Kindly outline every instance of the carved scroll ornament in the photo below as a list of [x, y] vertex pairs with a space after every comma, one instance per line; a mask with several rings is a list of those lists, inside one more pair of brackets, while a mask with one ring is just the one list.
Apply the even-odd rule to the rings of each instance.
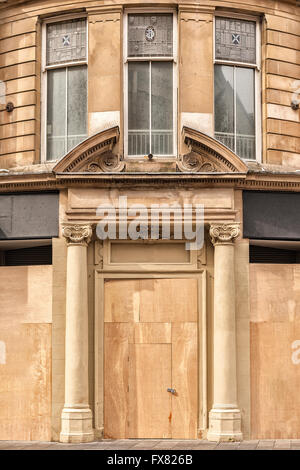
[[180, 171], [187, 172], [220, 172], [222, 169], [215, 164], [209, 161], [202, 155], [193, 151], [192, 151], [187, 154], [183, 155], [178, 162], [178, 167]]
[[235, 223], [229, 224], [217, 224], [211, 223], [209, 232], [213, 245], [228, 244], [232, 244], [234, 240], [234, 239], [238, 237], [240, 233], [240, 229], [239, 224]]
[[91, 239], [92, 235], [92, 227], [89, 225], [82, 225], [77, 224], [73, 225], [67, 225], [63, 226], [62, 231], [63, 236], [65, 237], [68, 244], [69, 245], [75, 244], [87, 246], [89, 243]]

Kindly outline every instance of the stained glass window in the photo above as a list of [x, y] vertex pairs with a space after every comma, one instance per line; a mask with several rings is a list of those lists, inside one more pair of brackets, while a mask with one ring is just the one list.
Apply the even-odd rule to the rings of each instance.
[[82, 61], [86, 60], [86, 19], [75, 19], [70, 21], [55, 23], [51, 23], [47, 25], [47, 35], [46, 58], [46, 64], [50, 65], [73, 62]]
[[173, 54], [173, 14], [161, 14], [157, 15], [149, 14], [128, 14], [128, 57], [171, 57]]
[[215, 58], [221, 60], [227, 60], [236, 62], [251, 63], [256, 63], [256, 24], [254, 21], [250, 21], [228, 18], [216, 17], [215, 26]]

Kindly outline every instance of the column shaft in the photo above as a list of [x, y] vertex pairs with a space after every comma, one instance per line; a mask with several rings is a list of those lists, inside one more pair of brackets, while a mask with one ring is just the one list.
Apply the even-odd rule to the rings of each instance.
[[87, 246], [91, 233], [91, 228], [87, 226], [65, 226], [64, 233], [68, 240], [67, 261], [66, 315], [65, 356], [65, 404], [62, 413], [62, 427], [60, 437], [61, 442], [88, 442], [94, 439], [92, 424], [92, 414], [89, 406], [88, 385], [88, 311], [87, 256]]
[[209, 425], [208, 440], [216, 441], [237, 440], [242, 440], [241, 425], [241, 414], [237, 404], [236, 346], [235, 302], [234, 247], [233, 241], [239, 234], [238, 224], [212, 224], [210, 230], [212, 241], [215, 246], [214, 261], [214, 302], [213, 341], [214, 347], [213, 368], [214, 383], [213, 390], [213, 407], [209, 415]]

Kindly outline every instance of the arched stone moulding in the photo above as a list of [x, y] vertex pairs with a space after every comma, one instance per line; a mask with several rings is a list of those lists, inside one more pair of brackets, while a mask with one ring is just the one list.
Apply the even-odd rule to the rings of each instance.
[[182, 131], [184, 143], [189, 147], [190, 152], [182, 156], [181, 156], [178, 162], [178, 167], [181, 172], [201, 172], [205, 173], [209, 172], [218, 173], [242, 173], [246, 174], [248, 172], [248, 168], [244, 161], [239, 158], [236, 154], [227, 147], [215, 139], [207, 135], [193, 129], [184, 126]]
[[88, 138], [79, 144], [67, 154], [54, 166], [53, 170], [54, 174], [67, 173], [90, 173], [113, 172], [121, 172], [124, 168], [124, 163], [119, 155], [112, 152], [113, 146], [119, 141], [119, 127], [117, 126], [98, 133]]

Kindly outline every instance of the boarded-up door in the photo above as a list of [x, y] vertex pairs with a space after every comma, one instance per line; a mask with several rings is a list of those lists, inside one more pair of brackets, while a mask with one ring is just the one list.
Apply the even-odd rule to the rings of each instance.
[[[198, 336], [197, 321], [197, 279], [144, 279], [142, 280], [112, 280], [105, 282], [105, 340], [104, 433], [106, 438], [165, 438], [192, 439], [197, 437], [198, 382], [197, 365], [197, 340]], [[167, 389], [173, 389], [174, 394]]]

